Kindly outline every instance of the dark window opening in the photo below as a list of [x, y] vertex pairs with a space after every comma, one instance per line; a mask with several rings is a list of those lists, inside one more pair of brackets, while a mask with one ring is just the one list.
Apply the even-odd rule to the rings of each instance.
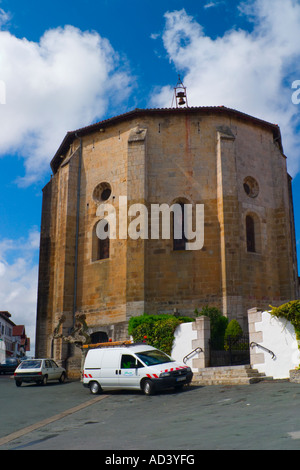
[[93, 197], [94, 201], [98, 204], [104, 201], [108, 200], [111, 195], [112, 190], [110, 184], [107, 182], [102, 182], [96, 186], [93, 192]]
[[91, 343], [94, 344], [108, 342], [108, 337], [107, 333], [100, 331], [98, 332], [93, 333], [90, 335], [91, 339]]
[[105, 188], [101, 194], [101, 199], [104, 201], [108, 200], [111, 194], [111, 190], [110, 188], [106, 188], [106, 190]]
[[244, 189], [247, 195], [250, 195], [251, 190], [248, 184], [246, 183], [244, 183]]
[[[177, 203], [181, 208], [180, 214], [177, 214], [176, 210], [173, 214], [173, 249], [174, 251], [185, 250], [186, 248], [186, 244], [187, 240], [184, 233], [184, 204], [182, 203]], [[178, 236], [179, 234], [179, 238], [175, 238], [175, 236]]]
[[246, 231], [247, 251], [250, 252], [254, 252], [256, 251], [255, 246], [255, 227], [254, 220], [251, 216], [247, 216], [246, 219]]
[[107, 222], [103, 229], [105, 234], [107, 234], [106, 238], [102, 239], [100, 239], [97, 235], [97, 224], [95, 225], [93, 230], [92, 245], [92, 261], [96, 261], [109, 258], [110, 252], [110, 246], [109, 229], [109, 225]]
[[109, 258], [109, 224], [107, 223], [104, 228], [104, 231], [108, 233], [107, 237], [104, 239], [98, 239], [98, 249], [97, 258], [98, 260], [105, 259]]
[[243, 185], [245, 193], [250, 197], [253, 198], [257, 197], [259, 193], [259, 186], [257, 182], [253, 177], [249, 176], [245, 178], [244, 181]]

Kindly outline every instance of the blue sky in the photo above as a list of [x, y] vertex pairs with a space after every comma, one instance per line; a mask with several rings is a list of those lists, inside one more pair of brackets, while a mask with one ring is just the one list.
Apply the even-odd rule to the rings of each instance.
[[0, 0], [0, 84], [5, 84], [5, 103], [0, 93], [0, 222], [0, 310], [9, 310], [15, 323], [24, 323], [34, 345], [37, 279], [42, 193], [42, 189], [51, 177], [50, 162], [66, 132], [138, 107], [171, 107], [172, 93], [179, 73], [187, 88], [190, 106], [225, 105], [280, 125], [290, 173], [293, 177], [297, 245], [300, 250], [300, 149], [299, 142], [300, 120], [300, 104], [292, 103], [292, 83], [300, 78], [300, 0], [185, 0], [127, 0], [71, 0], [44, 2], [33, 0]]

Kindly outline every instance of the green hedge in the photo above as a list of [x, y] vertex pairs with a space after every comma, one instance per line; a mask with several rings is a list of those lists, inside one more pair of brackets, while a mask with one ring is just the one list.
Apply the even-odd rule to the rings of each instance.
[[159, 315], [150, 315], [145, 314], [135, 317], [131, 317], [129, 321], [128, 330], [129, 335], [132, 335], [134, 342], [144, 342], [158, 349], [163, 351], [170, 356], [174, 338], [174, 333], [176, 329], [181, 323], [194, 321], [193, 318], [163, 314]]
[[296, 334], [298, 341], [300, 338], [300, 300], [295, 300], [284, 304], [278, 307], [274, 307], [270, 306], [272, 310], [271, 310], [270, 314], [274, 316], [280, 318], [284, 318], [289, 321], [294, 326]]
[[[235, 338], [237, 340], [239, 340], [237, 339], [243, 335], [243, 331], [239, 323], [236, 319], [232, 319], [228, 324], [228, 325], [225, 331], [224, 340], [224, 348], [225, 350], [229, 350], [229, 348], [230, 342], [233, 347], [233, 349], [240, 350], [244, 350], [248, 349], [248, 344], [242, 344], [244, 343], [239, 344], [234, 342]], [[229, 340], [230, 337], [230, 341]]]
[[220, 310], [216, 307], [206, 305], [208, 306], [203, 307], [200, 313], [196, 308], [195, 313], [198, 316], [202, 316], [202, 315], [210, 317], [210, 321], [211, 339], [214, 341], [218, 341], [220, 344], [220, 348], [222, 349], [224, 345], [224, 337], [225, 333], [228, 323], [228, 318], [224, 316]]

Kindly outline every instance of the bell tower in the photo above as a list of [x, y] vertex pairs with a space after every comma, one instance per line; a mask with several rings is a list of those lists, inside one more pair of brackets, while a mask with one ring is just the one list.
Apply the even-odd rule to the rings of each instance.
[[186, 88], [183, 84], [180, 78], [180, 75], [178, 75], [178, 81], [175, 87], [174, 88], [174, 95], [172, 105], [173, 108], [174, 99], [175, 101], [176, 108], [184, 107], [188, 107]]

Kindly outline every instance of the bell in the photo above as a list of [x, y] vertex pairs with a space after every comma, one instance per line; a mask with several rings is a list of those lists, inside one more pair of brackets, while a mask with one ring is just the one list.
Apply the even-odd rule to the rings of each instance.
[[185, 103], [185, 101], [183, 97], [181, 97], [178, 102], [179, 105], [184, 105]]

